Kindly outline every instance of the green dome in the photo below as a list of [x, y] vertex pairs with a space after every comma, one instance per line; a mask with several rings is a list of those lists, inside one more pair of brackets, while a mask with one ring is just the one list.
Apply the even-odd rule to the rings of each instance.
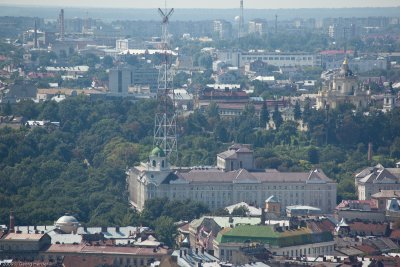
[[161, 148], [157, 146], [158, 147], [156, 147], [151, 151], [150, 156], [154, 156], [165, 157], [165, 153], [164, 152]]

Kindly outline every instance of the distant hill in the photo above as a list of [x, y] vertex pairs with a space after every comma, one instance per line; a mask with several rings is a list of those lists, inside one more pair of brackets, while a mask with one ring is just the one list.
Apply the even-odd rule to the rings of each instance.
[[[273, 20], [276, 13], [280, 20], [299, 18], [314, 18], [318, 19], [328, 17], [376, 17], [380, 16], [393, 17], [399, 17], [400, 11], [400, 7], [370, 8], [355, 8], [317, 9], [245, 9], [245, 20], [256, 18], [264, 18], [268, 20]], [[86, 17], [86, 11], [89, 17], [106, 20], [158, 20], [159, 18], [156, 9], [124, 9], [94, 8], [90, 7], [86, 8], [65, 7], [65, 18], [82, 17]], [[181, 9], [177, 8], [172, 20], [201, 20], [224, 19], [229, 21], [233, 21], [234, 17], [238, 15], [238, 9]], [[21, 6], [0, 5], [0, 16], [26, 16], [39, 17], [47, 19], [57, 19], [60, 7]]]

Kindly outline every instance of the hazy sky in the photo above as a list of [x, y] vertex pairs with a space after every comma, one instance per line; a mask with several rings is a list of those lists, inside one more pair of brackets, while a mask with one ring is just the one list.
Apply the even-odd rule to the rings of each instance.
[[[263, 0], [244, 0], [244, 4], [245, 8], [267, 9], [272, 8], [313, 8], [358, 7], [387, 7], [400, 6], [400, 0], [337, 0], [333, 1], [327, 0], [281, 0], [277, 1]], [[74, 6], [79, 7], [102, 7], [125, 8], [152, 8], [164, 6], [164, 0], [33, 0], [0, 0], [0, 4], [21, 5], [42, 5], [66, 7], [70, 7]], [[238, 8], [240, 0], [168, 0], [168, 6], [178, 8]]]

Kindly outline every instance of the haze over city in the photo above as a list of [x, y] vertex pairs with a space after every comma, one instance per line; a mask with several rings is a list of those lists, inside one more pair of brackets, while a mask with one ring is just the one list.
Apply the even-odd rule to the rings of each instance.
[[[274, 1], [248, 0], [244, 2], [246, 8], [259, 9], [290, 8], [341, 8], [364, 7], [386, 7], [399, 6], [399, 1], [395, 0], [382, 0], [378, 1], [374, 0], [363, 0], [345, 1], [347, 0], [329, 1], [308, 0], [302, 1], [288, 0]], [[19, 0], [15, 1], [5, 0], [1, 4], [16, 5], [31, 5], [77, 7], [93, 7], [97, 8], [101, 7], [124, 8], [153, 8], [165, 5], [163, 1], [158, 0], [140, 1], [136, 0], [132, 1], [118, 0], [114, 1], [98, 0], [85, 0], [81, 1], [77, 0], [60, 1], [44, 0], [40, 0], [33, 2], [29, 0]], [[172, 6], [178, 8], [238, 8], [238, 1], [224, 0], [215, 1], [211, 0], [195, 1], [173, 0], [168, 1], [168, 6]]]

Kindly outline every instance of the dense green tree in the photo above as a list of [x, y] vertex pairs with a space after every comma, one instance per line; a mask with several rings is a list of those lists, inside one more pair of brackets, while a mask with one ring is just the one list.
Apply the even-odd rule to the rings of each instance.
[[176, 224], [175, 226], [174, 221], [171, 217], [165, 216], [161, 216], [154, 222], [155, 232], [159, 240], [169, 247], [172, 248], [176, 246], [176, 241], [177, 233], [178, 235]]
[[264, 128], [269, 121], [269, 113], [266, 102], [264, 100], [262, 106], [262, 107], [260, 111], [260, 127]]
[[104, 56], [102, 60], [102, 63], [105, 68], [111, 68], [113, 65], [113, 59], [112, 57], [107, 55], [108, 56]]
[[231, 215], [235, 216], [239, 216], [243, 217], [247, 216], [247, 215], [249, 211], [247, 207], [245, 206], [238, 206], [240, 207], [235, 207], [232, 212]]
[[319, 162], [319, 153], [318, 149], [314, 147], [310, 147], [308, 150], [307, 155], [308, 153], [308, 161], [313, 164], [318, 164]]
[[283, 123], [283, 119], [280, 111], [279, 110], [278, 106], [276, 104], [274, 111], [272, 115], [272, 118], [274, 122], [277, 129], [279, 129], [279, 128], [282, 124]]
[[297, 120], [301, 119], [301, 114], [302, 116], [300, 105], [298, 101], [296, 101], [294, 108], [294, 119]]

